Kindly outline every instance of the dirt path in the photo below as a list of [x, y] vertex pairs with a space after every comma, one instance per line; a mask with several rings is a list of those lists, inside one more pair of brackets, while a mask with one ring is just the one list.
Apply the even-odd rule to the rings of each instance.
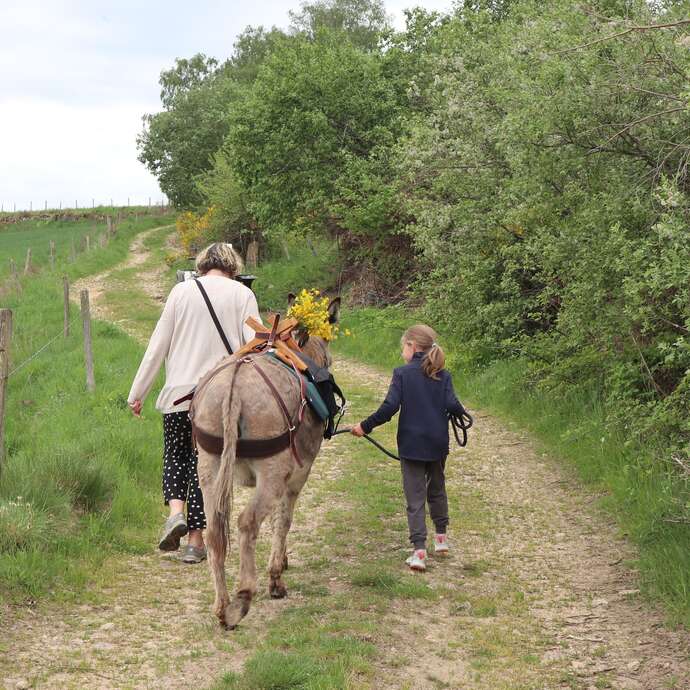
[[[596, 498], [579, 487], [575, 479], [554, 461], [537, 453], [527, 436], [511, 431], [493, 417], [476, 410], [469, 449], [452, 452], [448, 462], [448, 494], [456, 506], [455, 551], [448, 563], [434, 563], [425, 576], [438, 589], [450, 586], [451, 594], [439, 609], [422, 607], [416, 610], [411, 628], [409, 607], [396, 605], [390, 613], [391, 649], [415, 648], [415, 663], [400, 665], [385, 687], [522, 688], [616, 688], [632, 690], [690, 689], [690, 633], [665, 629], [663, 613], [639, 598], [635, 571], [625, 565], [637, 555], [631, 545], [618, 536], [616, 528], [594, 505]], [[376, 370], [355, 362], [341, 363], [338, 370], [381, 390], [386, 379]], [[519, 654], [524, 649], [532, 650], [526, 664], [516, 664], [511, 647]], [[475, 682], [475, 670], [482, 670], [482, 682]], [[550, 669], [551, 681], [544, 682], [544, 669]], [[449, 565], [456, 578], [448, 582]], [[420, 647], [420, 630], [427, 644]]]
[[[690, 689], [690, 634], [665, 628], [662, 613], [640, 598], [635, 573], [627, 564], [635, 559], [634, 550], [595, 506], [597, 497], [582, 490], [564, 468], [537, 452], [528, 438], [478, 410], [469, 448], [452, 452], [447, 468], [453, 554], [447, 559], [431, 561], [425, 576], [409, 574], [402, 564], [405, 556], [405, 519], [396, 466], [373, 455], [367, 469], [374, 490], [367, 499], [341, 490], [362, 482], [353, 464], [364, 448], [345, 435], [325, 444], [299, 504], [289, 544], [291, 566], [287, 579], [291, 592], [287, 600], [272, 602], [263, 589], [238, 633], [221, 634], [210, 617], [211, 587], [205, 566], [191, 567], [156, 552], [129, 560], [113, 559], [106, 586], [95, 587], [81, 605], [46, 603], [34, 610], [20, 610], [3, 634], [2, 651], [11, 651], [4, 666], [4, 688], [106, 688], [209, 687], [227, 670], [238, 672], [267, 634], [275, 617], [303, 605], [316, 617], [345, 599], [370, 631], [362, 637], [375, 646], [372, 673], [352, 677], [345, 687], [388, 688], [506, 688], [612, 688], [632, 690]], [[360, 543], [367, 545], [363, 563], [387, 552], [401, 587], [428, 586], [429, 600], [391, 593], [382, 611], [363, 598], [351, 573], [362, 566]], [[150, 300], [159, 300], [163, 271], [153, 270], [141, 235], [125, 265], [84, 281], [100, 316], [113, 315], [106, 298], [121, 271], [145, 282]], [[353, 402], [353, 417], [367, 411], [385, 391], [389, 376], [360, 363], [338, 359], [335, 374]], [[356, 538], [338, 516], [356, 515], [369, 509], [376, 528]], [[386, 496], [398, 507], [385, 518], [377, 495]], [[268, 540], [264, 533], [260, 540], [260, 569], [266, 560]], [[232, 552], [227, 565], [231, 582], [238, 566]], [[141, 337], [128, 319], [120, 319], [122, 327]], [[238, 512], [250, 493], [245, 489], [235, 503]], [[394, 430], [390, 428], [381, 439], [391, 446]], [[329, 596], [320, 600], [315, 593], [320, 586]], [[337, 535], [337, 546], [328, 546], [330, 535]]]
[[147, 334], [136, 326], [136, 322], [131, 315], [121, 316], [112, 301], [108, 299], [108, 294], [121, 288], [126, 284], [137, 287], [150, 302], [161, 305], [164, 301], [166, 292], [164, 281], [165, 266], [159, 263], [153, 262], [151, 253], [146, 247], [146, 240], [154, 234], [169, 229], [169, 236], [165, 243], [172, 248], [174, 247], [173, 225], [155, 227], [136, 236], [130, 245], [128, 258], [116, 266], [102, 273], [86, 277], [75, 282], [71, 287], [71, 299], [78, 303], [80, 291], [86, 288], [89, 292], [91, 313], [94, 318], [114, 322], [140, 341], [145, 341]]

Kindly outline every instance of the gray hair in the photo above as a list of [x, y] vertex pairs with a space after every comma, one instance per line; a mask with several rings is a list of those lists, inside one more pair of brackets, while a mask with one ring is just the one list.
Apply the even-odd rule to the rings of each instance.
[[196, 270], [200, 275], [204, 275], [209, 271], [213, 269], [217, 269], [227, 274], [233, 279], [243, 268], [243, 261], [239, 254], [235, 251], [230, 243], [216, 242], [203, 249], [196, 257]]

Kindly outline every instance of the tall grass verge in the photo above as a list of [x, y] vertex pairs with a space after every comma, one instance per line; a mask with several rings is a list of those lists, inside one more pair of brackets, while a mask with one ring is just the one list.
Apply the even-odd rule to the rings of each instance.
[[[142, 552], [148, 550], [161, 512], [158, 493], [160, 454], [160, 420], [148, 403], [142, 420], [133, 419], [125, 402], [130, 382], [143, 350], [116, 326], [100, 322], [93, 323], [96, 393], [86, 393], [82, 334], [76, 305], [70, 307], [74, 321], [68, 339], [61, 336], [63, 315], [62, 274], [72, 279], [106, 269], [124, 258], [133, 235], [143, 230], [170, 222], [169, 216], [124, 221], [107, 247], [96, 247], [72, 263], [62, 255], [52, 273], [49, 268], [22, 278], [22, 292], [6, 287], [1, 306], [12, 308], [14, 324], [6, 416], [6, 458], [0, 477], [0, 594], [13, 602], [48, 594], [67, 598], [78, 594], [104, 561], [115, 552]], [[34, 242], [35, 234], [25, 230], [26, 243]], [[48, 342], [49, 346], [32, 358]]]
[[[527, 362], [520, 359], [498, 361], [483, 369], [472, 370], [462, 366], [462, 345], [440, 339], [448, 354], [449, 366], [459, 395], [473, 406], [480, 406], [530, 431], [542, 444], [544, 448], [574, 468], [582, 481], [607, 492], [600, 504], [616, 518], [621, 529], [639, 548], [639, 568], [642, 588], [647, 595], [663, 602], [671, 621], [690, 626], [690, 531], [687, 524], [672, 522], [672, 517], [687, 498], [687, 488], [659, 458], [663, 456], [663, 448], [632, 442], [625, 429], [613, 428], [607, 419], [607, 411], [597, 390], [592, 386], [554, 392], [544, 391], [529, 383]], [[342, 323], [354, 333], [353, 337], [338, 339], [334, 344], [334, 351], [389, 369], [400, 365], [400, 338], [405, 328], [419, 321], [420, 316], [401, 307], [390, 307], [383, 309], [367, 308], [343, 312]]]

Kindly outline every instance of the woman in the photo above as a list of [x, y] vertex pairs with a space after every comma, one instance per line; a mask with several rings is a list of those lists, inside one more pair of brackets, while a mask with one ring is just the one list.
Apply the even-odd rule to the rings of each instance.
[[[169, 514], [159, 541], [159, 548], [164, 551], [177, 551], [181, 537], [188, 533], [188, 541], [181, 558], [186, 563], [199, 563], [207, 557], [202, 532], [206, 525], [202, 496], [198, 480], [196, 451], [192, 443], [191, 426], [188, 415], [189, 400], [175, 406], [172, 402], [190, 393], [202, 375], [228, 354], [198, 285], [192, 279], [173, 286], [132, 385], [128, 401], [134, 415], [140, 416], [142, 405], [154, 382], [161, 365], [165, 361], [166, 381], [156, 401], [156, 408], [163, 413], [164, 454], [163, 463], [163, 493], [165, 504], [169, 506]], [[254, 337], [254, 331], [244, 324], [249, 315], [259, 320], [258, 306], [253, 292], [234, 278], [241, 269], [241, 259], [229, 243], [213, 243], [196, 257], [196, 268], [200, 277], [198, 281], [204, 288], [232, 350], [236, 351]]]

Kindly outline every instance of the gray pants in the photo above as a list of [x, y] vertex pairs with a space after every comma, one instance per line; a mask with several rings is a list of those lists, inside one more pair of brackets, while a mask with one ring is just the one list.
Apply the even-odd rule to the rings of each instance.
[[426, 462], [401, 459], [401, 466], [404, 492], [407, 502], [407, 515], [410, 539], [416, 549], [425, 549], [427, 533], [425, 515], [425, 505], [428, 501], [430, 515], [437, 534], [445, 534], [448, 523], [448, 504], [445, 486], [445, 460], [433, 462]]

